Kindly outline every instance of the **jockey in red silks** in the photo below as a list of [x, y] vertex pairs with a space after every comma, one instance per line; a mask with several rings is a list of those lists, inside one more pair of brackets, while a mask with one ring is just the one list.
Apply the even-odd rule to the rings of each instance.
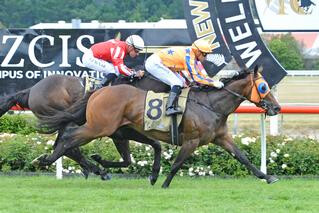
[[166, 109], [166, 115], [178, 114], [182, 112], [178, 107], [176, 107], [181, 90], [183, 87], [187, 86], [188, 82], [196, 84], [211, 86], [221, 89], [224, 86], [222, 82], [212, 80], [208, 75], [200, 63], [205, 60], [206, 55], [213, 51], [212, 45], [208, 41], [203, 39], [199, 39], [194, 42], [191, 47], [173, 47], [164, 49], [157, 52], [152, 55], [146, 60], [145, 67], [148, 72], [166, 84], [172, 87], [169, 95], [167, 104]]
[[102, 86], [106, 86], [120, 75], [129, 76], [133, 75], [140, 78], [145, 74], [142, 70], [135, 72], [124, 64], [124, 59], [126, 55], [128, 55], [133, 58], [135, 58], [140, 54], [138, 53], [144, 49], [144, 41], [140, 36], [136, 35], [132, 35], [127, 38], [125, 42], [119, 40], [113, 39], [103, 42], [97, 43], [91, 46], [84, 54], [82, 58], [83, 63], [86, 67], [99, 72], [105, 77], [102, 80]]

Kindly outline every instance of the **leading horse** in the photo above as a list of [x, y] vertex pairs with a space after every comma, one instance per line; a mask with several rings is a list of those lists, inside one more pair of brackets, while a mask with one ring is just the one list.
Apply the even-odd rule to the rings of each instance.
[[[30, 88], [23, 90], [11, 95], [0, 97], [0, 117], [8, 111], [13, 106], [17, 104], [22, 107], [31, 110], [36, 117], [41, 120], [42, 117], [48, 116], [52, 116], [58, 112], [66, 109], [78, 101], [85, 95], [84, 80], [80, 78], [70, 76], [58, 75], [52, 75], [40, 81]], [[111, 136], [116, 147], [124, 161], [122, 162], [113, 162], [102, 160], [100, 156], [94, 154], [93, 159], [100, 163], [104, 168], [115, 167], [127, 167], [131, 162], [128, 140], [133, 140], [148, 144], [150, 144], [154, 149], [155, 154], [154, 159], [154, 165], [151, 180], [156, 179], [159, 168], [160, 154], [161, 150], [160, 143], [156, 141], [153, 141], [132, 129], [122, 128]], [[97, 166], [86, 159], [81, 153], [79, 148], [74, 148], [65, 152], [64, 155], [76, 161], [82, 168], [83, 173], [87, 179], [89, 172], [92, 172], [99, 176], [100, 175], [102, 179], [107, 179], [106, 173]], [[143, 79], [131, 79], [122, 77], [116, 80], [114, 84], [128, 83], [145, 90], [153, 90], [159, 92], [169, 91], [169, 87], [157, 81], [149, 75], [147, 73]], [[54, 146], [56, 148], [59, 138], [63, 135], [65, 128], [70, 124], [66, 123], [58, 129], [57, 128], [58, 134]], [[77, 120], [75, 123], [79, 125], [85, 123], [85, 116], [83, 120]], [[85, 113], [85, 107], [81, 111], [77, 111], [78, 114]]]
[[[180, 128], [180, 144], [181, 148], [173, 165], [170, 172], [162, 186], [164, 188], [168, 187], [172, 179], [184, 162], [198, 146], [205, 145], [209, 143], [213, 143], [222, 147], [256, 176], [261, 179], [265, 179], [269, 184], [278, 181], [276, 177], [265, 174], [256, 168], [239, 149], [234, 143], [232, 138], [227, 129], [227, 119], [245, 99], [264, 109], [268, 115], [274, 115], [280, 112], [280, 106], [270, 91], [267, 83], [262, 77], [259, 71], [258, 66], [253, 70], [242, 70], [239, 75], [229, 79], [223, 79], [225, 86], [223, 90], [217, 90], [213, 88], [209, 88], [202, 90], [193, 89], [190, 91], [187, 105]], [[112, 135], [119, 128], [125, 126], [132, 128], [149, 137], [169, 143], [172, 143], [171, 138], [168, 132], [162, 132], [154, 130], [148, 131], [144, 131], [143, 124], [144, 111], [146, 92], [128, 85], [119, 85], [117, 86], [104, 88], [91, 95], [86, 106], [86, 123], [79, 127], [68, 129], [55, 150], [50, 156], [44, 156], [40, 159], [41, 165], [49, 165], [62, 155], [66, 150], [83, 145], [96, 138]], [[58, 128], [59, 124], [74, 119], [80, 119], [73, 116], [70, 111], [65, 111], [57, 116], [49, 117], [46, 123], [48, 128]]]

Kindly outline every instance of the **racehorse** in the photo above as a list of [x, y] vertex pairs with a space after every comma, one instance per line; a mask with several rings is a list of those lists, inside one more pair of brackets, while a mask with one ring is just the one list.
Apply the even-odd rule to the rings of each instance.
[[[85, 83], [83, 79], [71, 76], [57, 75], [52, 75], [40, 81], [32, 87], [11, 95], [0, 97], [0, 117], [5, 113], [13, 106], [17, 104], [22, 107], [30, 109], [39, 120], [44, 116], [53, 115], [59, 111], [66, 109], [79, 100], [84, 96], [85, 90], [84, 85]], [[112, 139], [123, 160], [122, 162], [113, 162], [102, 160], [100, 156], [96, 155], [90, 156], [96, 161], [106, 168], [115, 167], [126, 167], [131, 164], [131, 160], [128, 142], [128, 140], [133, 140], [148, 144], [150, 144], [154, 149], [154, 162], [152, 176], [150, 176], [151, 183], [157, 179], [160, 166], [160, 159], [161, 147], [159, 142], [151, 140], [132, 129], [122, 128], [111, 136]], [[99, 176], [100, 175], [102, 179], [106, 179], [108, 175], [97, 166], [86, 159], [81, 153], [79, 148], [74, 148], [65, 152], [64, 155], [76, 161], [82, 168], [83, 173], [87, 179], [89, 172], [92, 172]], [[169, 87], [164, 84], [162, 84], [150, 76], [146, 74], [146, 76], [140, 80], [136, 79], [120, 78], [114, 82], [114, 84], [129, 83], [142, 89], [149, 90], [151, 89], [160, 92], [168, 91]], [[54, 145], [55, 148], [59, 139], [62, 136], [65, 129], [68, 124], [67, 123], [56, 130], [59, 132]], [[84, 119], [76, 122], [79, 125], [85, 123], [85, 116]], [[79, 111], [76, 113], [85, 113], [85, 109], [81, 109], [84, 111]]]
[[[276, 115], [281, 109], [279, 104], [270, 91], [267, 83], [262, 77], [257, 67], [253, 70], [247, 69], [240, 71], [238, 76], [226, 79], [222, 79], [225, 85], [224, 89], [218, 90], [212, 87], [200, 90], [192, 88], [189, 94], [187, 105], [180, 128], [180, 137], [179, 139], [181, 148], [168, 176], [162, 186], [164, 188], [168, 187], [173, 177], [181, 167], [185, 159], [189, 157], [194, 150], [199, 146], [205, 145], [209, 143], [213, 143], [222, 147], [234, 157], [256, 176], [261, 179], [266, 179], [267, 183], [272, 183], [278, 180], [276, 177], [265, 174], [256, 168], [239, 149], [234, 143], [232, 138], [227, 129], [227, 118], [245, 99], [264, 109], [268, 115]], [[76, 147], [87, 143], [96, 138], [112, 135], [119, 128], [125, 126], [133, 128], [139, 132], [151, 138], [170, 143], [172, 143], [169, 133], [154, 130], [148, 131], [144, 131], [143, 124], [144, 111], [146, 92], [128, 85], [119, 85], [117, 86], [104, 88], [96, 92], [90, 97], [86, 106], [86, 123], [79, 127], [73, 128], [69, 128], [63, 136], [55, 151], [50, 156], [44, 156], [40, 159], [41, 165], [49, 165], [62, 155], [67, 149]], [[56, 116], [49, 117], [46, 123], [48, 128], [58, 128], [59, 124], [74, 119], [78, 119], [70, 111], [66, 111]]]

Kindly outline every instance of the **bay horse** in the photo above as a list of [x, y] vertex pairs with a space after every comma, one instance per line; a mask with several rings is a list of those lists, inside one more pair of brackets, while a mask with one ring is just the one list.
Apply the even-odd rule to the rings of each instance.
[[[52, 116], [58, 112], [66, 109], [81, 99], [85, 95], [84, 80], [80, 78], [76, 77], [61, 75], [52, 75], [41, 80], [32, 87], [13, 94], [0, 97], [0, 117], [8, 111], [12, 107], [17, 104], [22, 107], [31, 110], [36, 117], [41, 120], [42, 117], [48, 116]], [[130, 139], [147, 144], [150, 144], [154, 150], [154, 163], [152, 175], [150, 177], [151, 183], [157, 178], [160, 166], [160, 159], [161, 147], [159, 142], [150, 139], [132, 129], [126, 128], [122, 128], [110, 136], [112, 138], [115, 145], [123, 160], [122, 162], [113, 162], [104, 160], [103, 161], [99, 155], [90, 156], [96, 161], [101, 164], [104, 168], [117, 167], [126, 167], [131, 164], [131, 160], [129, 147], [128, 143]], [[140, 79], [136, 79], [121, 77], [116, 80], [113, 84], [122, 84], [128, 83], [145, 90], [153, 90], [159, 92], [164, 92], [169, 91], [169, 87], [146, 74], [144, 78]], [[82, 171], [86, 179], [90, 171], [97, 175], [100, 175], [103, 180], [108, 178], [107, 174], [97, 166], [86, 159], [82, 154], [79, 148], [75, 147], [74, 149], [70, 149], [65, 152], [64, 155], [74, 160], [82, 167]], [[55, 148], [66, 127], [71, 124], [66, 123], [57, 129], [58, 133], [54, 146]], [[85, 116], [84, 119], [75, 121], [77, 125], [85, 124]], [[78, 114], [85, 113], [85, 108], [82, 108], [82, 111], [77, 111]], [[53, 133], [53, 131], [45, 133]]]
[[[162, 187], [165, 188], [169, 187], [171, 181], [184, 162], [198, 146], [206, 145], [209, 143], [213, 143], [222, 147], [256, 176], [261, 179], [265, 179], [269, 183], [273, 183], [278, 180], [276, 177], [265, 174], [256, 168], [240, 150], [234, 143], [232, 138], [227, 129], [227, 119], [245, 99], [264, 109], [268, 115], [272, 116], [280, 112], [280, 106], [275, 98], [270, 91], [267, 83], [262, 77], [257, 66], [254, 70], [241, 70], [238, 75], [227, 79], [222, 79], [225, 85], [224, 89], [218, 90], [212, 87], [200, 90], [192, 88], [189, 94], [187, 105], [180, 128], [180, 133], [179, 144], [181, 148]], [[126, 126], [132, 128], [145, 135], [151, 138], [172, 144], [171, 138], [168, 132], [163, 132], [154, 130], [148, 131], [144, 131], [143, 122], [146, 91], [141, 90], [128, 85], [120, 85], [101, 89], [92, 95], [86, 106], [86, 123], [79, 127], [67, 129], [56, 149], [50, 156], [42, 156], [40, 160], [42, 165], [49, 165], [62, 155], [66, 150], [83, 145], [96, 138], [112, 135], [118, 128]], [[78, 119], [71, 112], [66, 110], [55, 117], [48, 118], [47, 123], [49, 127], [57, 128], [62, 123], [74, 119]]]

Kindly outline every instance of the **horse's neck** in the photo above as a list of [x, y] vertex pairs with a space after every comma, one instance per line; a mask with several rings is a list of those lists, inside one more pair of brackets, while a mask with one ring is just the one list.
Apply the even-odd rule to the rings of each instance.
[[[226, 116], [227, 116], [235, 111], [244, 100], [232, 94], [224, 89], [223, 89], [216, 92], [209, 92], [208, 95], [209, 103], [214, 110]], [[226, 88], [230, 90], [243, 96], [242, 91], [245, 85], [239, 85], [241, 86], [236, 88], [231, 86], [230, 86]]]

